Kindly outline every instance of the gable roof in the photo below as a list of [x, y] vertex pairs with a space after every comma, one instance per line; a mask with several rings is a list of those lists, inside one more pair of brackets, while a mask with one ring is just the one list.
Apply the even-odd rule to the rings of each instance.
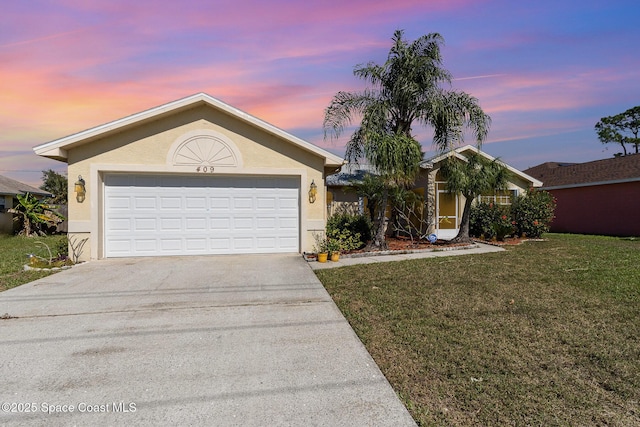
[[39, 195], [49, 196], [50, 193], [4, 176], [0, 175], [0, 195], [11, 195], [24, 194], [28, 192], [32, 194]]
[[618, 183], [625, 182], [640, 181], [640, 153], [630, 155], [599, 160], [583, 163], [570, 163], [548, 162], [529, 168], [525, 172], [543, 181], [545, 189]]
[[156, 120], [186, 110], [202, 105], [206, 105], [210, 107], [226, 113], [265, 132], [281, 138], [307, 151], [324, 158], [326, 166], [338, 166], [343, 164], [343, 159], [319, 147], [290, 134], [279, 128], [225, 103], [205, 93], [199, 93], [156, 107], [101, 125], [58, 139], [33, 147], [35, 153], [42, 156], [66, 162], [68, 149], [138, 126], [144, 123]]
[[[468, 161], [464, 154], [464, 153], [471, 152], [478, 154], [490, 161], [496, 160], [496, 158], [482, 151], [475, 146], [469, 145], [464, 145], [466, 146], [459, 147], [444, 153], [439, 154], [429, 159], [425, 160], [420, 163], [420, 167], [426, 169], [432, 169], [437, 164], [444, 160], [448, 157], [452, 155], [463, 161]], [[506, 167], [509, 172], [525, 181], [530, 182], [533, 187], [540, 187], [544, 184], [534, 177], [511, 166], [497, 159], [499, 163]]]

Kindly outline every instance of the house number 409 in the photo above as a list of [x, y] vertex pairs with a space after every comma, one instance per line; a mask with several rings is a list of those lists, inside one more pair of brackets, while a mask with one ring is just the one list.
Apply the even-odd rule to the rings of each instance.
[[197, 172], [208, 173], [213, 173], [214, 171], [214, 167], [212, 166], [198, 166], [196, 169]]

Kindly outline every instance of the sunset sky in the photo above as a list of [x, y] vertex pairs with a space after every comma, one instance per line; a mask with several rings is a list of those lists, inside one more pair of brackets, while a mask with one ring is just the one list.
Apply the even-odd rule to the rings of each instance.
[[[454, 76], [452, 88], [465, 91], [478, 98], [483, 109], [492, 117], [491, 131], [483, 149], [520, 170], [547, 161], [581, 162], [610, 157], [620, 149], [600, 144], [593, 129], [597, 120], [640, 104], [640, 2], [636, 0], [591, 1], [587, 0], [488, 1], [474, 0], [353, 0], [349, 1], [239, 0], [152, 0], [6, 0], [0, 18], [0, 174], [38, 186], [43, 168], [66, 172], [66, 164], [36, 156], [31, 147], [201, 91], [339, 155], [344, 155], [344, 141], [323, 141], [322, 124], [324, 110], [337, 91], [361, 89], [364, 85], [351, 74], [355, 65], [370, 61], [385, 62], [394, 29], [404, 29], [408, 40], [437, 31], [445, 38], [444, 65]], [[431, 130], [414, 127], [414, 133], [427, 152], [432, 149]]]

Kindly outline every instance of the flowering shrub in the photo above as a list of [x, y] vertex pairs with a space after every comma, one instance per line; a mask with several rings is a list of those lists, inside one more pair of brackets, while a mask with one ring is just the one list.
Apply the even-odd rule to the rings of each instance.
[[508, 235], [514, 234], [515, 230], [515, 221], [512, 221], [509, 206], [497, 206], [493, 209], [494, 215], [493, 229], [495, 233], [496, 240], [502, 241]]
[[503, 240], [508, 235], [514, 234], [515, 230], [515, 224], [511, 217], [509, 206], [497, 205], [492, 202], [490, 203], [482, 202], [472, 206], [470, 214], [470, 235], [476, 237], [482, 237], [489, 239], [495, 237], [499, 240]]
[[531, 188], [526, 196], [520, 196], [516, 198], [511, 207], [513, 217], [516, 223], [516, 233], [521, 236], [526, 235], [527, 237], [538, 238], [545, 232], [549, 231], [549, 226], [554, 217], [556, 202], [552, 195], [546, 191]]

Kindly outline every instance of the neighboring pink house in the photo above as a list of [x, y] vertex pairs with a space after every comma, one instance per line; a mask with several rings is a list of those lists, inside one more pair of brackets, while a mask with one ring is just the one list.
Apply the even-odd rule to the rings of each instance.
[[584, 163], [567, 163], [549, 162], [527, 169], [525, 173], [543, 182], [543, 189], [549, 191], [557, 200], [555, 218], [551, 225], [551, 232], [558, 232], [620, 236], [640, 236], [640, 154], [629, 155]]

